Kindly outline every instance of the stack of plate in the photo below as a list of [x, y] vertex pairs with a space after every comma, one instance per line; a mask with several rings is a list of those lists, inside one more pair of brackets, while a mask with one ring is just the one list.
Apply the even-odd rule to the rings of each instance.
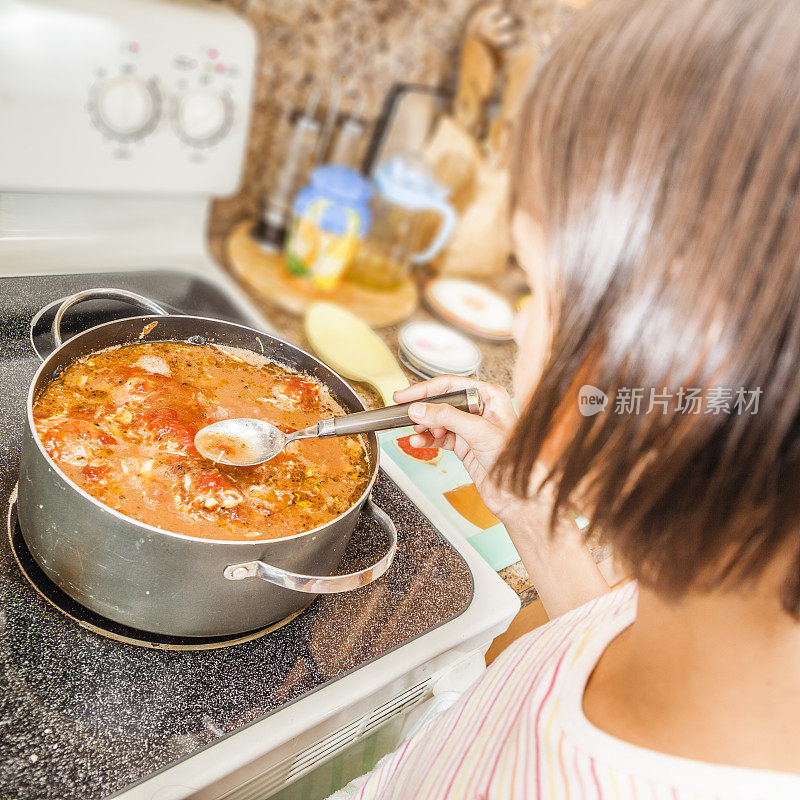
[[450, 328], [435, 322], [418, 321], [407, 324], [399, 331], [399, 356], [402, 363], [412, 372], [422, 378], [428, 378], [443, 374], [452, 374], [470, 376], [475, 374], [482, 360], [480, 351], [471, 340]]

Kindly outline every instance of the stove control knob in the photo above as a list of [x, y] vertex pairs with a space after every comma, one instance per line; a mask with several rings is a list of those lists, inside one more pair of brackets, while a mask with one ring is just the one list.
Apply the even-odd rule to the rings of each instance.
[[176, 109], [175, 123], [179, 135], [190, 144], [197, 146], [210, 145], [224, 137], [230, 128], [233, 116], [230, 101], [227, 96], [210, 89], [199, 88], [188, 92], [179, 98]]
[[99, 121], [110, 135], [124, 139], [133, 138], [149, 132], [157, 121], [158, 111], [158, 100], [155, 87], [137, 77], [127, 76], [120, 76], [106, 82], [100, 86], [96, 96], [96, 111]]

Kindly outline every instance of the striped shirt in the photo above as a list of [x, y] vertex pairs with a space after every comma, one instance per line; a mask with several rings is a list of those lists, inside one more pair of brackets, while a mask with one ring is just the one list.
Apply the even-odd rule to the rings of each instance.
[[619, 740], [593, 726], [583, 714], [582, 701], [586, 683], [599, 658], [611, 640], [635, 620], [637, 587], [630, 583], [536, 629], [510, 646], [452, 708], [437, 718], [372, 772], [356, 797], [360, 800], [490, 800], [573, 798], [672, 800], [716, 798], [758, 800], [800, 797], [800, 777], [782, 773], [717, 765], [661, 754]]

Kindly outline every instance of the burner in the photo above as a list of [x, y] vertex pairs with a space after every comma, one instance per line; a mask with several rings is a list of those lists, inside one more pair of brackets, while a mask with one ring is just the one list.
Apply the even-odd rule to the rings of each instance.
[[262, 637], [286, 625], [303, 612], [305, 608], [266, 628], [244, 633], [213, 637], [189, 637], [171, 636], [143, 631], [107, 619], [80, 604], [60, 589], [45, 573], [32, 556], [23, 538], [16, 511], [16, 498], [12, 496], [8, 517], [8, 533], [14, 558], [24, 576], [41, 597], [80, 626], [102, 636], [129, 644], [156, 649], [179, 650], [205, 650], [223, 648]]

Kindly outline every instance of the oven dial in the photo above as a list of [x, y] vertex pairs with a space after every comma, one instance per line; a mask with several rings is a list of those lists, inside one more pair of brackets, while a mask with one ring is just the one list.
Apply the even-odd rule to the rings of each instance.
[[227, 96], [210, 89], [199, 88], [187, 92], [178, 99], [175, 116], [175, 123], [179, 136], [190, 144], [197, 146], [210, 145], [224, 137], [230, 128], [233, 118], [231, 103]]
[[152, 129], [157, 121], [159, 109], [158, 91], [153, 82], [148, 83], [135, 76], [121, 76], [108, 80], [99, 87], [96, 94], [95, 105], [97, 118], [101, 125], [110, 135], [123, 140], [134, 138], [144, 135]]

